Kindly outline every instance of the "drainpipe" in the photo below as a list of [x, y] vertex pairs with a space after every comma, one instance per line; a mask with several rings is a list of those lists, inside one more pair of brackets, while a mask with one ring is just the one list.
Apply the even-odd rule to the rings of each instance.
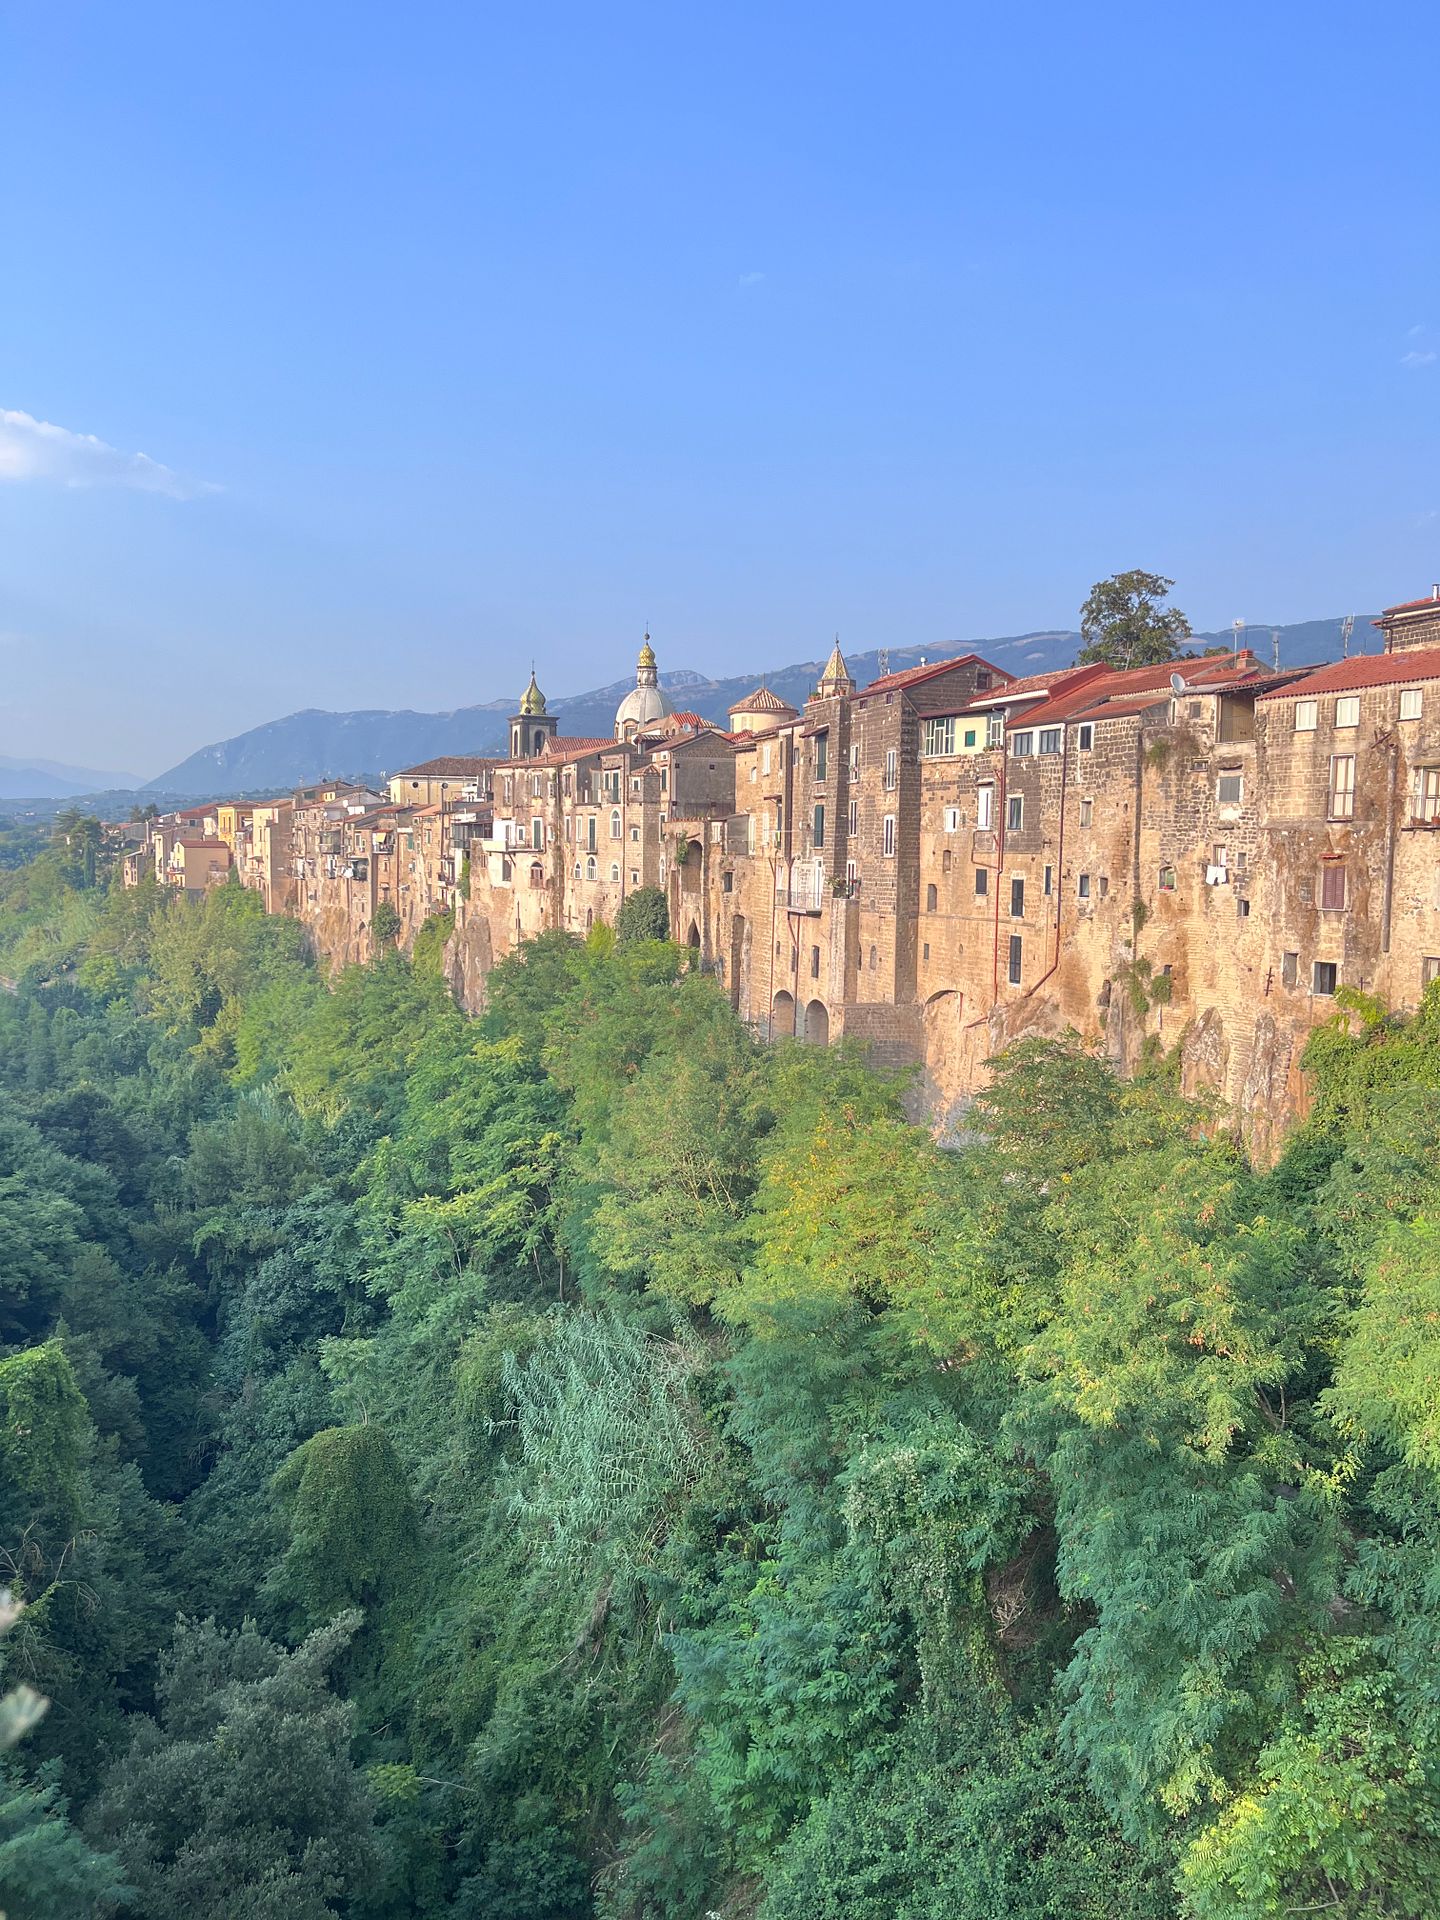
[[993, 966], [992, 979], [992, 1013], [998, 1002], [1000, 920], [1001, 916], [1000, 899], [1004, 875], [1007, 817], [1007, 792], [1008, 744], [1002, 740], [1002, 755], [998, 785], [998, 805], [996, 875], [994, 914]]

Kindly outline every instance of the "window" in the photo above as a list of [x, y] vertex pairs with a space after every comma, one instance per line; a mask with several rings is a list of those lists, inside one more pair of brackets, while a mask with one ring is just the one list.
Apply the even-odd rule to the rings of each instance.
[[1022, 980], [1023, 956], [1023, 936], [1013, 935], [1009, 938], [1008, 961], [1008, 980], [1011, 985], [1020, 985]]
[[1101, 900], [1105, 899], [1108, 893], [1108, 889], [1109, 881], [1107, 876], [1101, 875], [1098, 881], [1098, 896]]
[[1420, 688], [1401, 689], [1399, 700], [1399, 720], [1421, 719], [1423, 708], [1423, 692]]
[[1341, 911], [1345, 909], [1347, 896], [1347, 880], [1346, 867], [1343, 861], [1332, 860], [1324, 863], [1321, 870], [1321, 890], [1320, 903], [1322, 910]]
[[1318, 701], [1312, 699], [1296, 701], [1294, 716], [1294, 731], [1298, 732], [1315, 730], [1318, 723]]
[[531, 825], [531, 845], [537, 850], [543, 848], [544, 840], [543, 821], [538, 818], [532, 818]]
[[851, 800], [848, 807], [847, 818], [848, 833], [852, 836], [856, 835], [858, 831], [858, 801]]
[[1043, 896], [1047, 898], [1051, 897], [1053, 890], [1053, 866], [1045, 865], [1043, 872], [1043, 879], [1042, 890]]
[[811, 948], [810, 957], [810, 972], [812, 978], [818, 978], [820, 974], [821, 950], [818, 945]]
[[1007, 831], [1016, 832], [1023, 830], [1024, 807], [1023, 796], [1013, 795], [1007, 799]]
[[1217, 800], [1220, 805], [1230, 805], [1237, 806], [1243, 803], [1243, 771], [1236, 769], [1229, 769], [1219, 772], [1217, 784]]
[[1094, 723], [1082, 723], [1077, 730], [1077, 743], [1078, 751], [1088, 752], [1093, 750], [1094, 736]]
[[1002, 710], [987, 715], [987, 746], [990, 750], [1004, 748], [1005, 716]]
[[641, 838], [641, 830], [639, 825], [632, 825], [629, 832], [629, 837], [632, 843], [638, 843]]
[[968, 726], [963, 729], [963, 748], [968, 749], [977, 749], [979, 741], [979, 730], [977, 726]]
[[1358, 725], [1360, 716], [1360, 700], [1358, 695], [1338, 696], [1335, 705], [1335, 727], [1346, 728]]
[[1432, 985], [1440, 976], [1440, 956], [1424, 956], [1422, 960], [1422, 991]]
[[1078, 876], [1077, 887], [1077, 896], [1080, 901], [1087, 902], [1091, 899], [1091, 876], [1087, 873], [1082, 873]]
[[772, 748], [771, 743], [767, 742], [761, 746], [761, 774], [769, 775], [772, 770]]
[[1440, 820], [1440, 767], [1416, 767], [1412, 775], [1412, 821], [1423, 824], [1433, 824]]
[[1171, 892], [1176, 890], [1176, 871], [1173, 865], [1166, 864], [1160, 867], [1158, 877], [1158, 890], [1164, 892]]
[[733, 871], [726, 869], [722, 875], [722, 891], [727, 894], [733, 893], [734, 887], [734, 876]]
[[622, 838], [622, 828], [621, 815], [618, 809], [612, 811], [610, 817], [610, 839], [615, 840]]
[[977, 899], [982, 899], [988, 896], [988, 886], [989, 870], [978, 866], [974, 871], [974, 891]]
[[849, 778], [853, 781], [858, 780], [860, 771], [860, 750], [858, 744], [852, 744], [850, 751], [849, 772]]
[[1330, 996], [1335, 993], [1337, 984], [1337, 965], [1333, 962], [1315, 961], [1312, 967], [1312, 993], [1317, 996]]
[[928, 757], [933, 757], [954, 754], [956, 721], [952, 718], [927, 718], [924, 725], [923, 752]]
[[992, 683], [992, 676], [988, 669], [977, 669], [975, 677], [975, 687], [977, 691], [988, 690]]
[[1242, 920], [1248, 918], [1250, 914], [1250, 900], [1242, 895], [1237, 895], [1236, 902], [1237, 918]]
[[1060, 728], [1048, 728], [1039, 730], [1038, 741], [1038, 751], [1042, 754], [1059, 754], [1061, 750], [1062, 735]]
[[923, 958], [927, 963], [930, 958], [930, 945], [928, 941], [923, 944]]
[[1025, 881], [1023, 877], [1012, 877], [1010, 899], [1010, 918], [1015, 919], [1024, 919], [1024, 910]]
[[895, 852], [895, 816], [888, 815], [883, 817], [882, 828], [882, 852], [887, 857], [893, 856]]
[[618, 883], [620, 879], [620, 869], [618, 863], [612, 863], [609, 872], [609, 878], [612, 883]]
[[586, 871], [585, 876], [587, 880], [594, 881], [597, 877], [597, 859], [593, 856], [589, 856], [586, 861]]
[[947, 848], [942, 851], [942, 872], [946, 874], [950, 873], [952, 866], [952, 851]]
[[846, 883], [847, 891], [853, 894], [858, 884], [858, 870], [857, 863], [852, 860], [846, 863]]
[[933, 883], [929, 883], [926, 889], [926, 911], [935, 912], [938, 906], [938, 893], [937, 886]]
[[596, 847], [597, 841], [597, 821], [592, 815], [586, 822], [586, 843], [589, 849], [593, 851]]
[[1011, 752], [1014, 757], [1033, 757], [1035, 737], [1033, 730], [1024, 730], [1013, 735], [1011, 742]]
[[1298, 965], [1299, 957], [1298, 952], [1290, 951], [1285, 951], [1282, 956], [1282, 985], [1292, 989], [1297, 985], [1298, 977]]
[[977, 788], [976, 826], [978, 830], [988, 830], [992, 828], [995, 790], [993, 785], [986, 783]]
[[1328, 814], [1331, 819], [1348, 819], [1354, 817], [1355, 755], [1332, 755], [1329, 764]]
[[1093, 798], [1085, 797], [1080, 800], [1079, 813], [1079, 823], [1082, 828], [1090, 828], [1093, 824]]
[[896, 749], [892, 748], [886, 751], [884, 767], [884, 785], [887, 790], [892, 790], [897, 786], [898, 772], [898, 757]]
[[818, 804], [813, 807], [812, 826], [812, 843], [816, 849], [824, 847], [825, 829], [825, 808], [823, 804]]
[[822, 732], [815, 737], [815, 782], [823, 782], [827, 779], [828, 765], [828, 733]]
[[949, 833], [957, 831], [960, 825], [960, 809], [954, 805], [944, 808], [943, 821], [944, 832]]

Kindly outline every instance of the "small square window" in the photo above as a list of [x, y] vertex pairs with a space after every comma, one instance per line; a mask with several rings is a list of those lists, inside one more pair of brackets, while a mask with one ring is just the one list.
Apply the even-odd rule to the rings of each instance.
[[1422, 960], [1422, 990], [1432, 985], [1440, 976], [1440, 956], [1424, 956]]
[[1176, 871], [1173, 865], [1166, 864], [1160, 867], [1158, 877], [1158, 889], [1163, 892], [1176, 891]]
[[1312, 978], [1312, 993], [1317, 996], [1333, 996], [1336, 990], [1338, 973], [1336, 962], [1317, 961], [1313, 963]]
[[1060, 728], [1040, 729], [1038, 737], [1038, 750], [1041, 754], [1058, 755], [1061, 750], [1062, 736]]
[[1218, 776], [1217, 787], [1217, 802], [1221, 805], [1240, 805], [1243, 801], [1243, 772], [1239, 770], [1222, 770]]
[[950, 833], [958, 831], [960, 823], [960, 809], [956, 807], [945, 807], [944, 812], [944, 831]]
[[1094, 736], [1094, 723], [1081, 723], [1077, 730], [1077, 743], [1078, 751], [1087, 752], [1093, 750]]
[[1236, 901], [1237, 919], [1248, 919], [1250, 914], [1251, 904], [1247, 897], [1237, 895]]
[[1033, 756], [1035, 749], [1035, 736], [1033, 730], [1026, 730], [1013, 734], [1011, 742], [1011, 752], [1014, 757], [1028, 757]]
[[1335, 719], [1334, 723], [1337, 728], [1346, 728], [1359, 725], [1360, 715], [1360, 700], [1358, 695], [1337, 697], [1335, 705]]
[[1077, 896], [1080, 901], [1087, 902], [1091, 899], [1091, 874], [1082, 872], [1078, 877], [1077, 886]]
[[1298, 700], [1295, 705], [1294, 720], [1294, 731], [1298, 732], [1315, 730], [1318, 724], [1318, 700]]
[[1399, 697], [1399, 720], [1418, 719], [1422, 717], [1423, 705], [1423, 692], [1420, 688], [1401, 689]]
[[973, 726], [963, 729], [963, 746], [967, 749], [975, 749], [978, 745], [978, 728]]

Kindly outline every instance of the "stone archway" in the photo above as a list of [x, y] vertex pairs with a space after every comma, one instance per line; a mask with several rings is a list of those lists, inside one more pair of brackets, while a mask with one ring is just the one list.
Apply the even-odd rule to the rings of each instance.
[[822, 1001], [813, 998], [805, 1007], [803, 1038], [810, 1043], [820, 1045], [827, 1045], [829, 1040], [829, 1019], [828, 1010]]
[[687, 934], [685, 943], [689, 948], [698, 951], [701, 945], [701, 939], [700, 930], [697, 922], [692, 920]]
[[794, 997], [783, 989], [775, 994], [772, 1006], [771, 1038], [793, 1037], [796, 1030], [796, 1006]]

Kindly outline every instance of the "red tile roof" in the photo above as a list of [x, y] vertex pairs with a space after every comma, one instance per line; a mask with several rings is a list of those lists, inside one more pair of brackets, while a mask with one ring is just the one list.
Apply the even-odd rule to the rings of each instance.
[[763, 685], [728, 708], [729, 715], [763, 712], [793, 714], [797, 711], [767, 686]]
[[1440, 613], [1440, 586], [1432, 588], [1430, 595], [1384, 609], [1381, 618], [1382, 622], [1393, 615], [1425, 609], [1433, 609]]
[[973, 651], [937, 662], [923, 664], [882, 676], [859, 690], [862, 696], [891, 691], [914, 685], [960, 666], [975, 663], [986, 668], [1001, 681], [1009, 682], [1011, 677], [1005, 670], [995, 666]]
[[1280, 687], [1273, 688], [1260, 695], [1262, 699], [1307, 698], [1321, 694], [1354, 691], [1375, 686], [1407, 683], [1440, 677], [1440, 647], [1413, 649], [1378, 655], [1365, 655], [1331, 663]]
[[[550, 761], [574, 759], [616, 748], [618, 744], [613, 737], [593, 738], [556, 736], [549, 741], [539, 757]], [[524, 762], [506, 763], [521, 766]]]
[[390, 777], [395, 779], [425, 777], [437, 778], [466, 776], [491, 769], [497, 764], [498, 756], [452, 756], [438, 757], [401, 770]]

